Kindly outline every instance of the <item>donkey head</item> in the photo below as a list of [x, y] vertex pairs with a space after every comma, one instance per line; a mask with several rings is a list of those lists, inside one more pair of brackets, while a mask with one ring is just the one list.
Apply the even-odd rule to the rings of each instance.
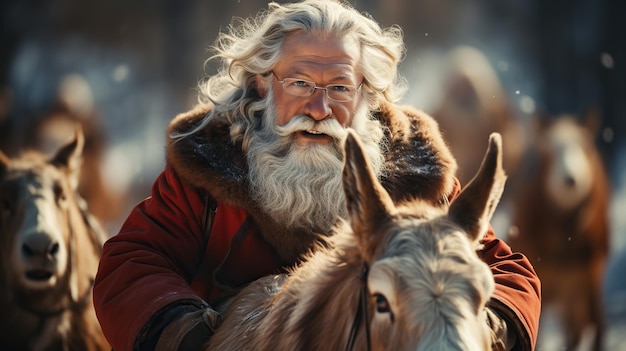
[[502, 193], [506, 177], [502, 168], [501, 136], [495, 132], [489, 139], [489, 146], [479, 171], [448, 208], [434, 207], [431, 202], [420, 199], [395, 205], [372, 171], [354, 134], [349, 133], [345, 143], [345, 161], [343, 178], [349, 222], [359, 246], [362, 258], [370, 268], [367, 283], [370, 298], [369, 303], [372, 346], [376, 349], [415, 350], [427, 349], [435, 345], [463, 350], [488, 350], [490, 346], [484, 308], [493, 291], [494, 285], [493, 277], [488, 267], [475, 253], [484, 234]]
[[16, 292], [16, 299], [34, 299], [23, 302], [33, 309], [55, 309], [68, 285], [70, 279], [68, 270], [71, 263], [70, 237], [73, 201], [78, 181], [78, 174], [83, 143], [82, 134], [79, 129], [77, 137], [49, 158], [37, 152], [27, 152], [22, 157], [11, 160], [0, 151], [0, 233], [2, 237], [3, 259], [11, 269], [3, 273], [8, 275], [7, 282]]

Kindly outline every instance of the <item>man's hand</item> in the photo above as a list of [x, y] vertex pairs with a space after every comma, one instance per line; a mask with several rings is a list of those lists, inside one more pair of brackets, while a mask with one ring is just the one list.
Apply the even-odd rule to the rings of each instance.
[[205, 307], [185, 314], [165, 327], [156, 346], [155, 351], [170, 351], [174, 350], [183, 351], [194, 351], [201, 350], [220, 324], [221, 320], [219, 313], [212, 309], [209, 305]]

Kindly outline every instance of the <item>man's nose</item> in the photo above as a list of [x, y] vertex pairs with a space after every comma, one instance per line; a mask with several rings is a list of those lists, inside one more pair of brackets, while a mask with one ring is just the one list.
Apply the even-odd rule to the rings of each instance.
[[330, 105], [330, 101], [326, 94], [326, 90], [317, 88], [309, 98], [309, 100], [305, 108], [307, 110], [303, 111], [312, 118], [316, 120], [322, 120], [327, 118], [332, 115], [332, 110]]

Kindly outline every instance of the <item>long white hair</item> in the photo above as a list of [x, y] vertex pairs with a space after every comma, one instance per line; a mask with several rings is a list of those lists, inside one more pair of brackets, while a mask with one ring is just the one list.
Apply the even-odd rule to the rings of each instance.
[[241, 141], [245, 152], [251, 131], [259, 128], [263, 121], [261, 112], [265, 105], [259, 98], [255, 81], [258, 74], [266, 77], [280, 59], [282, 43], [292, 32], [303, 31], [322, 36], [332, 35], [342, 37], [350, 37], [360, 45], [360, 57], [358, 69], [364, 78], [361, 94], [368, 110], [373, 111], [377, 109], [380, 101], [385, 100], [394, 102], [399, 100], [406, 91], [406, 80], [398, 74], [398, 65], [406, 52], [401, 29], [395, 25], [384, 29], [368, 15], [358, 11], [349, 4], [333, 0], [306, 0], [301, 2], [285, 4], [270, 3], [267, 10], [259, 12], [256, 16], [232, 24], [227, 32], [220, 33], [213, 48], [215, 54], [208, 60], [217, 60], [220, 65], [218, 72], [200, 83], [199, 88], [199, 102], [204, 103], [212, 103], [214, 107], [197, 128], [188, 132], [170, 135], [174, 140], [184, 137], [204, 128], [210, 120], [217, 117], [224, 118], [230, 122], [233, 142]]

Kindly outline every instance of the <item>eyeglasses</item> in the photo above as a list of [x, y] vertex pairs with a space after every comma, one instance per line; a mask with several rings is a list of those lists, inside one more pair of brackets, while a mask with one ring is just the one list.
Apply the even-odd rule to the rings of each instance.
[[353, 100], [358, 90], [361, 89], [362, 83], [357, 88], [353, 85], [335, 84], [329, 84], [324, 87], [317, 86], [315, 82], [296, 78], [285, 78], [281, 80], [278, 77], [272, 70], [271, 72], [277, 80], [282, 86], [285, 92], [290, 95], [300, 97], [307, 97], [312, 95], [316, 89], [324, 90], [327, 97], [331, 100], [338, 102], [347, 102]]

